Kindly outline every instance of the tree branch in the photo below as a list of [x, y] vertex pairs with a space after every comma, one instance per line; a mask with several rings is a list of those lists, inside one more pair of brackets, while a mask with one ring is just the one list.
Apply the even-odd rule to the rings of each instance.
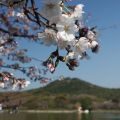
[[0, 31], [8, 34], [15, 37], [19, 37], [32, 38], [33, 38], [38, 36], [32, 35], [22, 34], [12, 33], [2, 28], [0, 28]]
[[35, 1], [33, 0], [31, 0], [32, 8], [35, 15], [35, 17], [39, 26], [41, 27], [39, 16], [37, 12], [36, 11], [37, 8], [35, 8]]

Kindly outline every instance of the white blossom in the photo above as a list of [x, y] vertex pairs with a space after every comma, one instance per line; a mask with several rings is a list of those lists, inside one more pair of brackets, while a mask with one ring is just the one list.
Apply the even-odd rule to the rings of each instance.
[[48, 28], [47, 27], [43, 33], [38, 33], [38, 38], [40, 38], [41, 42], [42, 40], [44, 44], [47, 45], [47, 46], [56, 44], [56, 38], [57, 40], [56, 35], [56, 34], [54, 30]]
[[30, 81], [25, 81], [24, 86], [27, 87], [29, 87], [27, 86], [31, 84]]
[[62, 13], [62, 10], [59, 3], [60, 3], [61, 0], [44, 0], [43, 3], [43, 7], [41, 11], [40, 10], [41, 15], [48, 19], [50, 23], [57, 23], [59, 20]]
[[96, 36], [94, 32], [89, 30], [87, 34], [87, 38], [91, 40], [96, 40]]
[[4, 82], [0, 82], [0, 87], [2, 88], [6, 87], [5, 86]]
[[84, 5], [82, 4], [78, 4], [75, 8], [74, 12], [71, 14], [71, 18], [77, 19], [81, 20], [84, 12], [83, 9]]
[[58, 31], [57, 34], [58, 41], [58, 45], [61, 46], [61, 44], [65, 46], [69, 44], [70, 44], [70, 42], [74, 41], [75, 37], [75, 34], [78, 30], [77, 26], [75, 25], [75, 21], [68, 16], [69, 15], [62, 15], [60, 20], [58, 24], [56, 26]]
[[26, 14], [22, 13], [19, 12], [15, 15], [20, 18], [24, 18], [26, 16], [24, 15]]
[[98, 42], [96, 41], [92, 41], [90, 44], [90, 48], [94, 48], [94, 47], [98, 46]]
[[76, 54], [75, 56], [75, 52], [69, 52], [66, 56], [66, 61], [70, 59], [71, 59], [75, 58]]
[[87, 38], [83, 37], [81, 37], [76, 43], [74, 47], [76, 49], [74, 51], [82, 57], [82, 54], [89, 48], [90, 44]]

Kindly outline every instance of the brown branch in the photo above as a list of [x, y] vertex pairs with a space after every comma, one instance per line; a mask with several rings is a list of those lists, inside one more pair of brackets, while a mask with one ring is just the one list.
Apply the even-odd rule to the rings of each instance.
[[35, 1], [33, 0], [31, 0], [32, 8], [35, 15], [35, 17], [39, 26], [41, 27], [39, 16], [37, 12], [36, 11], [37, 8], [35, 8]]
[[2, 28], [0, 28], [0, 31], [4, 33], [6, 33], [10, 35], [15, 37], [19, 37], [32, 38], [36, 37], [38, 36], [32, 35], [22, 34], [12, 33]]
[[0, 18], [1, 18], [3, 23], [7, 26], [11, 26], [11, 25], [6, 16], [0, 13]]
[[25, 5], [26, 8], [28, 4], [28, 0], [26, 0]]
[[0, 47], [1, 47], [8, 43], [12, 42], [12, 39], [8, 39], [8, 40], [1, 44], [0, 43]]
[[11, 1], [9, 2], [9, 6], [12, 7], [15, 5], [19, 5], [17, 4], [24, 2], [26, 0], [21, 0], [17, 1]]
[[9, 69], [7, 68], [17, 70], [21, 71], [21, 68], [25, 68], [23, 67], [13, 68], [8, 65], [1, 65], [0, 68], [4, 68]]
[[[36, 11], [37, 15], [46, 20], [47, 22], [42, 21], [39, 17], [39, 22], [37, 21], [35, 16], [34, 15], [30, 10], [31, 9], [27, 9], [26, 7], [22, 8], [24, 9], [24, 13], [30, 21], [37, 23], [39, 26], [40, 23], [46, 26], [46, 27], [50, 26], [47, 24], [48, 20], [41, 15], [40, 14], [40, 13]], [[31, 18], [30, 16], [31, 15], [32, 16], [36, 19]], [[30, 14], [30, 15], [29, 15], [29, 14]]]
[[34, 16], [26, 7], [22, 8], [24, 9], [24, 13], [30, 21], [37, 23], [37, 21], [32, 18], [31, 18], [29, 14], [31, 14], [34, 18]]
[[18, 4], [26, 0], [20, 0], [18, 1], [14, 1], [13, 4]]

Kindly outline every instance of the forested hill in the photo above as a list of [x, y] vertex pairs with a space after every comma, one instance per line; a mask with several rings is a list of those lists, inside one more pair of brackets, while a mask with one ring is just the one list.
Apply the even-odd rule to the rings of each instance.
[[92, 84], [84, 81], [77, 78], [65, 78], [62, 80], [57, 80], [49, 84], [45, 87], [40, 89], [33, 90], [33, 94], [34, 92], [40, 94], [40, 91], [49, 92], [47, 93], [54, 94], [61, 94], [59, 93], [63, 94], [61, 93], [65, 94], [69, 94], [73, 95], [74, 93], [74, 95], [85, 94], [96, 96], [102, 98], [112, 99], [113, 98], [119, 98], [120, 94], [120, 89], [114, 89], [106, 88], [95, 85]]

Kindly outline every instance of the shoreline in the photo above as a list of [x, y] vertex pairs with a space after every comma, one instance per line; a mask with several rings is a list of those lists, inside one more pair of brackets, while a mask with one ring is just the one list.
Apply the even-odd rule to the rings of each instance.
[[[71, 110], [18, 110], [18, 112], [23, 113], [67, 113], [65, 114], [70, 113], [74, 113], [83, 114], [86, 113], [84, 114], [95, 113], [120, 113], [120, 110], [94, 110], [87, 113], [83, 112], [85, 111]], [[0, 111], [0, 113], [9, 112], [6, 110], [2, 110], [4, 111]]]
[[75, 110], [20, 110], [20, 112], [34, 113], [75, 113], [79, 111]]
[[[86, 112], [82, 111], [81, 112], [77, 110], [20, 110], [20, 112], [34, 113], [81, 113], [81, 114]], [[94, 110], [88, 113], [103, 113], [103, 112], [107, 113], [111, 112], [109, 113], [120, 113], [120, 110]]]

